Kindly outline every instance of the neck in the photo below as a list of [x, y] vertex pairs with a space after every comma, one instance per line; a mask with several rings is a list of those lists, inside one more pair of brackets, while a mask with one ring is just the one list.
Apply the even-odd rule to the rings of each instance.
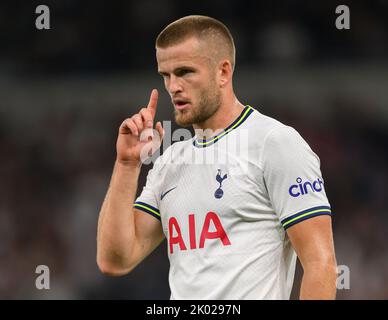
[[241, 113], [244, 108], [244, 105], [240, 103], [234, 95], [225, 102], [222, 102], [220, 106], [213, 116], [201, 123], [192, 124], [198, 138], [202, 140], [208, 139], [217, 134], [230, 125]]

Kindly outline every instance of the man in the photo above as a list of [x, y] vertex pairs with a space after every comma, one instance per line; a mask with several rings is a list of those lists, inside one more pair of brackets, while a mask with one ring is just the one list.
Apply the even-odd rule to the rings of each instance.
[[[193, 139], [175, 143], [157, 160], [147, 178], [147, 182], [139, 198], [135, 198], [144, 149], [149, 156], [159, 145], [164, 132], [160, 122], [156, 124], [154, 134], [150, 133], [157, 108], [158, 92], [153, 89], [147, 107], [124, 121], [120, 127], [117, 142], [117, 157], [110, 185], [99, 217], [97, 262], [103, 274], [124, 275], [132, 270], [166, 238], [170, 263], [169, 281], [172, 299], [289, 299], [295, 270], [296, 254], [300, 259], [304, 272], [300, 293], [300, 299], [334, 299], [336, 292], [336, 263], [332, 235], [330, 206], [324, 190], [319, 159], [302, 138], [294, 129], [260, 113], [251, 107], [242, 105], [235, 96], [232, 83], [235, 60], [235, 48], [231, 34], [222, 23], [212, 18], [201, 16], [188, 16], [173, 22], [160, 33], [156, 41], [156, 53], [158, 68], [174, 106], [176, 122], [182, 126], [193, 126], [196, 134]], [[191, 157], [207, 157], [214, 152], [225, 155], [227, 161], [197, 164], [190, 162]], [[239, 150], [231, 150], [229, 141], [240, 141]]]

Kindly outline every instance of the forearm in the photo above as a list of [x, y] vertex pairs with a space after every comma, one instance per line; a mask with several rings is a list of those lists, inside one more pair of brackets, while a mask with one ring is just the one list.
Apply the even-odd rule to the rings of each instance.
[[337, 276], [335, 263], [325, 263], [327, 264], [319, 263], [312, 263], [308, 266], [304, 267], [304, 273], [303, 275], [300, 293], [300, 300], [331, 300], [336, 298], [336, 280]]
[[140, 172], [140, 166], [128, 166], [116, 162], [114, 168], [109, 188], [101, 209], [98, 223], [97, 244], [97, 261], [101, 269], [109, 269], [111, 265], [121, 267], [124, 269], [127, 267], [134, 244], [135, 232], [135, 226], [133, 212], [133, 205], [136, 195], [138, 179]]

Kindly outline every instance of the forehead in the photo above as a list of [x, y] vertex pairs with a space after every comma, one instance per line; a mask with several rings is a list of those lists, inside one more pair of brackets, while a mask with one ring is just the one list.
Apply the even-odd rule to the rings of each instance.
[[163, 48], [156, 48], [156, 55], [158, 66], [159, 71], [165, 71], [176, 68], [183, 65], [188, 66], [200, 66], [207, 62], [210, 57], [208, 54], [208, 51], [204, 46], [198, 39], [194, 38], [189, 38], [181, 43]]

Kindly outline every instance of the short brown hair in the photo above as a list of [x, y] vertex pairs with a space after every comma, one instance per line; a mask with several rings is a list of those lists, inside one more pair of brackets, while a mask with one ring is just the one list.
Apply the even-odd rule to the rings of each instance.
[[216, 41], [222, 43], [216, 43], [219, 47], [225, 49], [233, 68], [235, 64], [235, 47], [233, 38], [227, 27], [220, 21], [207, 16], [195, 15], [190, 15], [177, 20], [168, 25], [165, 29], [161, 31], [156, 40], [156, 47], [165, 48], [179, 43], [191, 37], [195, 37], [201, 40], [205, 38], [207, 39], [211, 38], [212, 42]]

